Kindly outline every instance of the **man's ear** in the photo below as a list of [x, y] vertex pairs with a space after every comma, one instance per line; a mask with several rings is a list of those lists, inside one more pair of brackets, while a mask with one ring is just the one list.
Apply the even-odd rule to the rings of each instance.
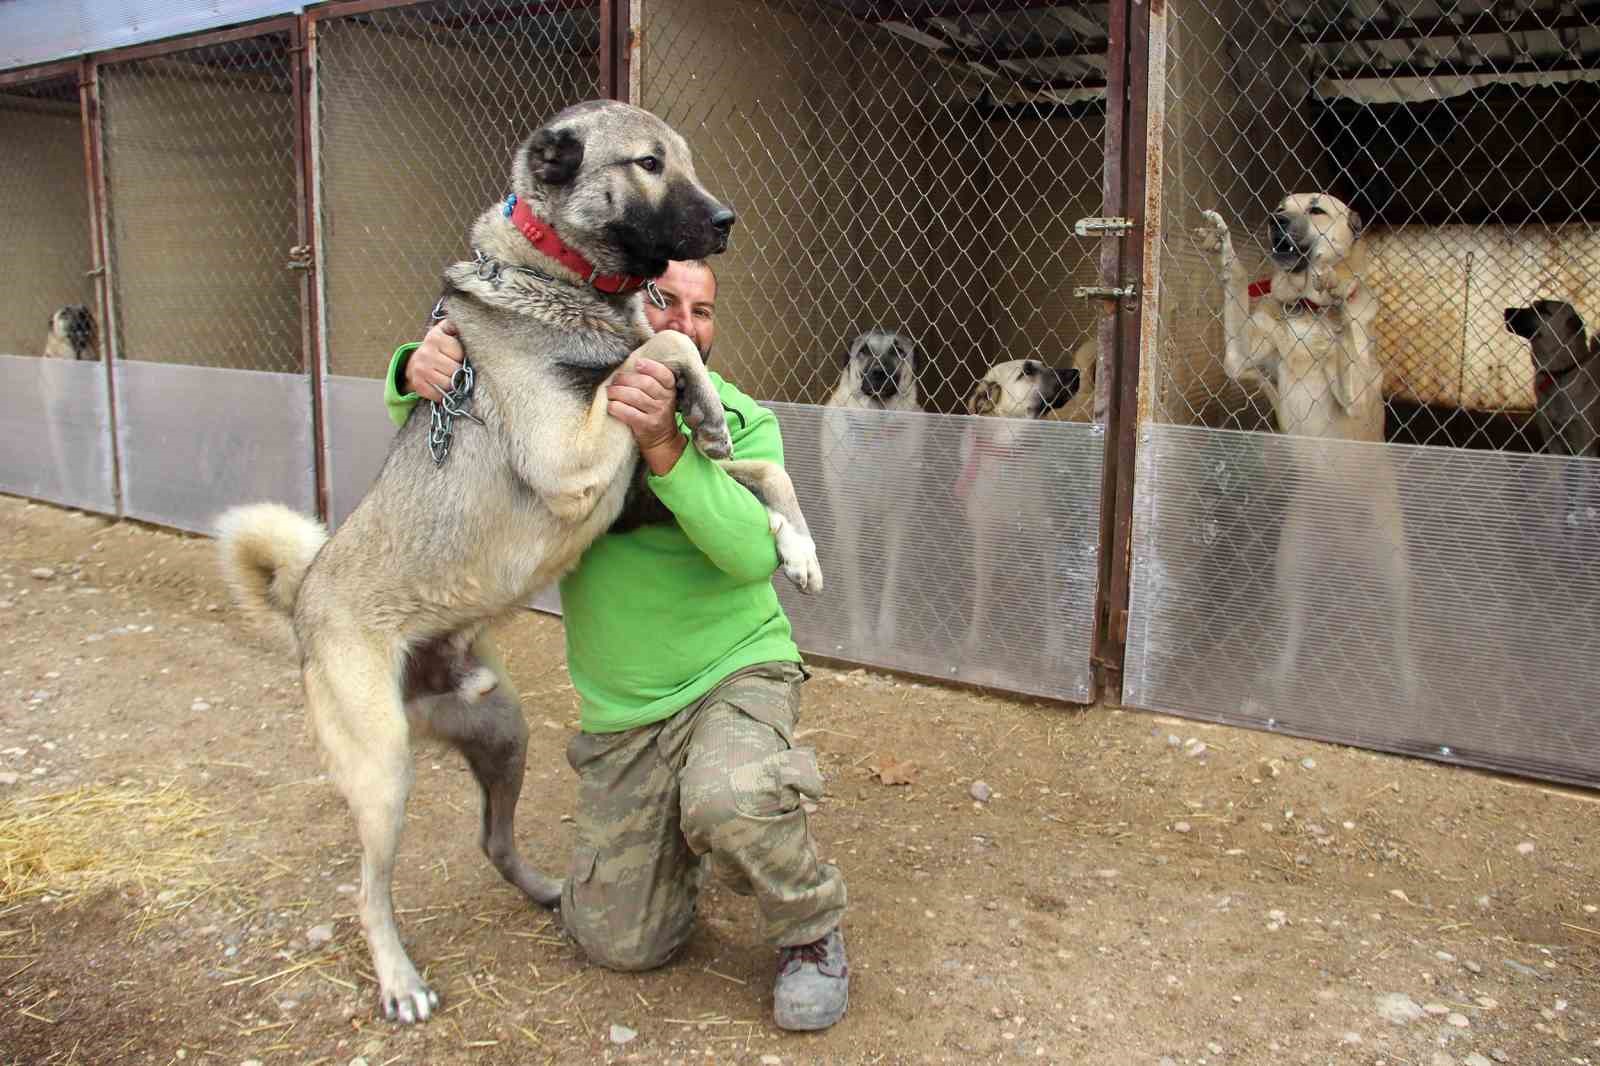
[[969, 395], [966, 405], [969, 413], [975, 415], [986, 415], [991, 413], [996, 409], [1000, 397], [1001, 387], [998, 382], [986, 380], [978, 382]]
[[558, 185], [570, 182], [578, 172], [584, 156], [584, 143], [570, 127], [552, 129], [547, 127], [537, 131], [530, 137], [527, 152], [529, 171], [535, 179], [544, 183]]

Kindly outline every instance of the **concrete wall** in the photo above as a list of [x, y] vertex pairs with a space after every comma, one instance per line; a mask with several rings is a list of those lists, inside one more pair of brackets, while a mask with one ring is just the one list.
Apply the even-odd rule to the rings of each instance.
[[294, 144], [296, 124], [286, 53], [279, 49], [268, 69], [251, 72], [197, 63], [191, 53], [104, 67], [100, 75], [113, 262], [122, 355], [125, 359], [286, 372], [302, 372], [299, 274], [286, 268], [289, 249], [297, 243]]
[[0, 355], [40, 355], [52, 313], [62, 305], [81, 303], [95, 309], [93, 284], [85, 275], [91, 267], [91, 237], [81, 122], [74, 92], [69, 100], [44, 100], [0, 93]]

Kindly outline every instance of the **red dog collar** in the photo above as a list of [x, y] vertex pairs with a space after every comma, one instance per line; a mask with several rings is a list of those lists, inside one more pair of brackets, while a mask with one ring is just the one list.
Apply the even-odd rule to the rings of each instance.
[[[1285, 309], [1294, 312], [1315, 313], [1325, 309], [1326, 305], [1320, 304], [1307, 298], [1303, 298], [1284, 304]], [[1248, 298], [1253, 301], [1268, 295], [1272, 292], [1272, 278], [1267, 278], [1251, 283], [1248, 287]], [[1353, 284], [1345, 297], [1346, 301], [1354, 297], [1359, 286], [1358, 282]]]
[[623, 274], [598, 275], [594, 267], [586, 258], [566, 244], [547, 223], [535, 216], [526, 203], [514, 194], [506, 198], [504, 213], [532, 245], [537, 250], [575, 273], [584, 281], [600, 292], [610, 295], [626, 294], [639, 290], [652, 279], [648, 277]]

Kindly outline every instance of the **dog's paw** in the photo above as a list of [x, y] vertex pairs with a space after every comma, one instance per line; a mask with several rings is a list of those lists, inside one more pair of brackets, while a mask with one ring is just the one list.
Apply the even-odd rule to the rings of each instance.
[[731, 437], [725, 418], [718, 412], [715, 416], [702, 419], [697, 425], [692, 425], [694, 444], [701, 453], [714, 460], [729, 459], [732, 455]]
[[801, 592], [808, 595], [820, 592], [824, 586], [824, 580], [817, 554], [815, 542], [808, 534], [801, 532], [781, 514], [769, 511], [769, 523], [774, 536], [781, 566], [786, 577]]
[[1218, 212], [1207, 210], [1201, 212], [1209, 225], [1197, 227], [1194, 232], [1195, 243], [1203, 252], [1222, 252], [1230, 249], [1231, 241], [1226, 222]]
[[380, 994], [383, 1012], [386, 1019], [408, 1025], [426, 1021], [439, 1004], [439, 996], [420, 977], [408, 961], [404, 968], [408, 972], [380, 982]]

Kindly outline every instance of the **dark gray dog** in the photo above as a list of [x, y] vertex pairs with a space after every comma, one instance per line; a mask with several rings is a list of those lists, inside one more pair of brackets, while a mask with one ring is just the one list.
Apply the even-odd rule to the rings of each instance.
[[1590, 341], [1582, 318], [1569, 303], [1555, 300], [1535, 300], [1530, 306], [1505, 308], [1504, 315], [1507, 330], [1529, 341], [1535, 373], [1536, 421], [1543, 436], [1543, 451], [1553, 454], [1600, 457], [1600, 356], [1600, 341]]

